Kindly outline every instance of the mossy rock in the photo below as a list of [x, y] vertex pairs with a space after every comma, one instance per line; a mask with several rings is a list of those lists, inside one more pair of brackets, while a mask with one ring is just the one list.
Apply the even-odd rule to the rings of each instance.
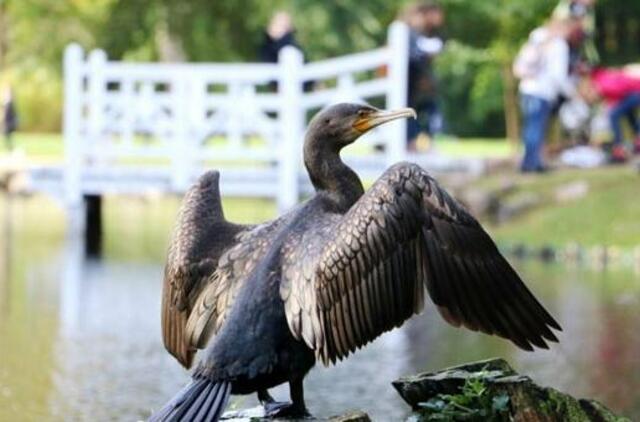
[[412, 421], [452, 421], [459, 420], [482, 421], [551, 422], [575, 422], [592, 421], [596, 422], [631, 421], [626, 418], [617, 416], [604, 406], [596, 401], [576, 398], [551, 388], [538, 386], [528, 377], [517, 374], [504, 359], [491, 359], [445, 369], [434, 373], [423, 373], [401, 378], [392, 384], [404, 399], [415, 411]]
[[[221, 418], [222, 421], [229, 422], [276, 422], [281, 421], [294, 422], [297, 420], [289, 419], [283, 419], [266, 417], [263, 406], [255, 406], [257, 407], [239, 410], [233, 410], [225, 412]], [[300, 419], [301, 422], [372, 422], [366, 412], [358, 411], [349, 411], [339, 415], [326, 418], [318, 418], [312, 417]]]

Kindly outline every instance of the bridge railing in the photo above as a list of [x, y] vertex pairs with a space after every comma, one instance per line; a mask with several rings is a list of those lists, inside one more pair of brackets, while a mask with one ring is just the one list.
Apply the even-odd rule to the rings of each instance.
[[[408, 30], [402, 23], [393, 23], [389, 29], [387, 46], [375, 50], [312, 63], [304, 63], [301, 52], [291, 47], [282, 50], [277, 64], [257, 64], [137, 63], [110, 61], [102, 50], [91, 51], [86, 58], [79, 45], [70, 45], [65, 52], [65, 104], [64, 127], [66, 164], [64, 177], [67, 201], [78, 204], [83, 194], [134, 189], [126, 177], [147, 181], [150, 188], [183, 191], [207, 166], [222, 169], [222, 194], [245, 196], [263, 196], [276, 198], [281, 209], [294, 205], [306, 188], [301, 153], [305, 126], [314, 111], [338, 101], [369, 101], [384, 108], [405, 107], [407, 84]], [[374, 144], [383, 145], [364, 154], [357, 149], [346, 159], [365, 175], [377, 175], [389, 164], [404, 158], [406, 122], [399, 121], [372, 131], [359, 145]], [[304, 88], [314, 84], [312, 91]]]

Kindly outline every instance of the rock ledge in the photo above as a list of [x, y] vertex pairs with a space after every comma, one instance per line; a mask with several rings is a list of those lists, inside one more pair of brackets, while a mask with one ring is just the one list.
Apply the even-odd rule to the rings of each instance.
[[592, 421], [597, 422], [614, 422], [631, 421], [626, 418], [617, 416], [597, 401], [584, 399], [577, 399], [551, 388], [538, 386], [529, 377], [518, 374], [502, 359], [491, 359], [454, 367], [431, 373], [423, 373], [398, 379], [393, 385], [405, 401], [414, 409], [415, 413], [410, 419], [414, 421], [447, 420], [495, 421], [570, 422]]

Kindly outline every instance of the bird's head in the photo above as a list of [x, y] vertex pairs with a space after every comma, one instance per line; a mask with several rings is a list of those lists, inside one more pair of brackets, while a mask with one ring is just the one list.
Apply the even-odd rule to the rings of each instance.
[[323, 142], [330, 142], [339, 149], [352, 143], [365, 133], [378, 126], [391, 121], [402, 118], [416, 117], [415, 111], [409, 107], [390, 111], [378, 109], [367, 104], [341, 103], [329, 107], [316, 114], [310, 123], [307, 133], [307, 139], [311, 138]]

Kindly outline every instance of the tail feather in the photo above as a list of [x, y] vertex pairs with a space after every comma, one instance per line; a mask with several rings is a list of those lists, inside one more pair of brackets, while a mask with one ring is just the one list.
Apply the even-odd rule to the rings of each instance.
[[219, 420], [225, 408], [231, 392], [231, 384], [228, 382], [215, 382], [204, 379], [195, 379], [179, 392], [161, 409], [150, 418], [148, 422], [176, 422], [180, 421], [207, 422], [215, 422]]

